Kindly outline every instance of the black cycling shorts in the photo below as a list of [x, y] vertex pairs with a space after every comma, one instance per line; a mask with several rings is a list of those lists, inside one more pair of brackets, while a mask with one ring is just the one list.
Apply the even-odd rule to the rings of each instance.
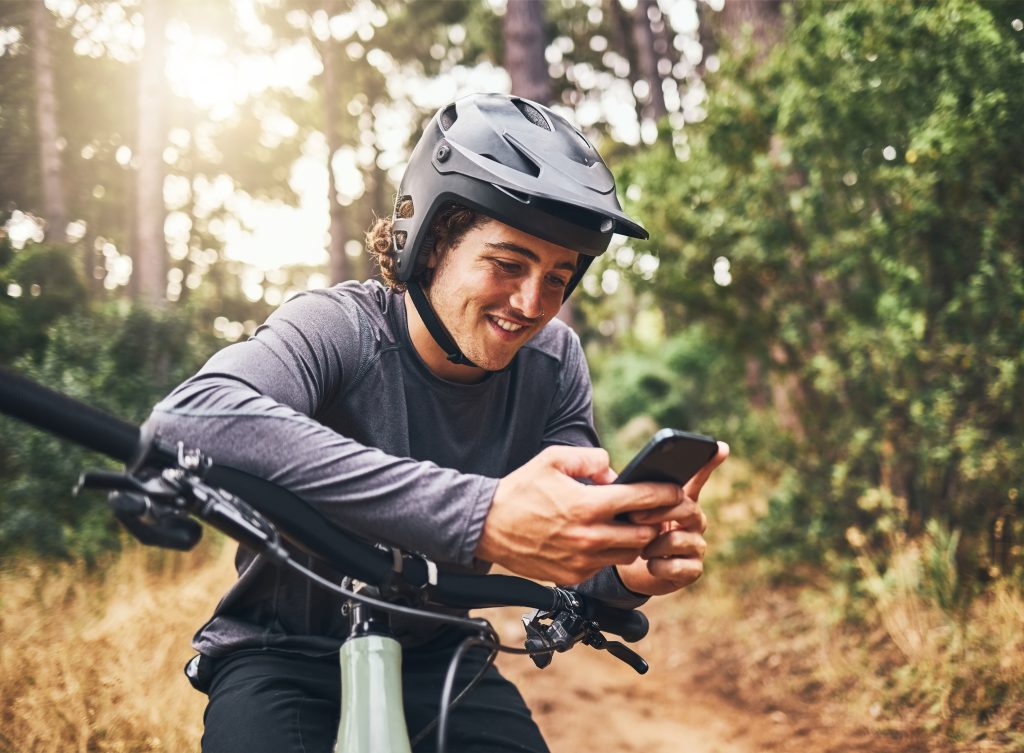
[[[241, 651], [212, 661], [202, 749], [206, 753], [329, 753], [333, 748], [339, 719], [340, 699], [340, 672], [337, 654], [319, 658], [270, 649]], [[510, 750], [525, 753], [547, 753], [548, 749], [519, 691], [492, 666], [478, 685], [450, 713], [447, 749], [455, 753], [502, 753]], [[437, 717], [442, 686], [455, 645], [451, 640], [436, 642], [423, 649], [404, 651], [402, 665], [405, 719], [412, 736]], [[455, 695], [474, 677], [487, 655], [485, 649], [472, 649], [461, 660]], [[414, 748], [414, 753], [426, 753], [436, 749], [436, 729]]]

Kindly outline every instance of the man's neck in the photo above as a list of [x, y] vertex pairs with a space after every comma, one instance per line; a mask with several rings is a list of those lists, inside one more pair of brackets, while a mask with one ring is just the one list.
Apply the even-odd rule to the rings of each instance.
[[451, 363], [448, 359], [447, 355], [430, 334], [417, 309], [408, 295], [405, 295], [405, 306], [410, 339], [417, 353], [432, 373], [441, 378], [452, 382], [469, 384], [478, 382], [485, 378], [487, 373], [484, 369]]

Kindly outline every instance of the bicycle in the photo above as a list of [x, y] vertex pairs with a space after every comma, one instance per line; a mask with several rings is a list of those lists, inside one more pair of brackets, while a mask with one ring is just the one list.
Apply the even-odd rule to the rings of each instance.
[[[313, 507], [283, 487], [215, 462], [196, 449], [167, 444], [132, 425], [0, 367], [0, 412], [126, 464], [126, 472], [84, 471], [74, 490], [105, 489], [115, 517], [143, 544], [185, 551], [195, 546], [203, 533], [199, 520], [343, 597], [351, 631], [339, 650], [342, 684], [340, 718], [334, 751], [406, 752], [436, 729], [438, 753], [445, 751], [450, 712], [479, 682], [500, 651], [530, 656], [539, 669], [549, 665], [554, 655], [582, 644], [606, 651], [644, 675], [649, 665], [622, 642], [606, 639], [604, 632], [614, 633], [630, 643], [642, 639], [649, 629], [643, 612], [616, 608], [561, 587], [548, 587], [518, 576], [445, 573], [420, 555], [366, 542], [334, 526]], [[400, 672], [402, 647], [388, 632], [391, 613], [440, 622], [468, 631], [449, 662], [437, 718], [411, 737], [404, 718]], [[454, 616], [429, 610], [432, 605], [468, 609], [518, 605], [535, 611], [523, 617], [526, 638], [523, 649], [505, 645], [486, 619]], [[457, 669], [465, 654], [474, 647], [488, 649], [488, 657], [475, 675], [453, 699]], [[326, 579], [295, 559], [295, 552], [311, 555], [345, 576], [340, 584]], [[192, 684], [202, 685], [203, 665], [198, 656], [185, 667]]]

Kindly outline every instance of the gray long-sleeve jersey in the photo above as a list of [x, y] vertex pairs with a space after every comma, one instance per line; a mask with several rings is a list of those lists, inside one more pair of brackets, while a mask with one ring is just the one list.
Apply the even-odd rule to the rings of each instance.
[[[216, 461], [276, 482], [306, 499], [337, 525], [363, 537], [424, 554], [445, 569], [485, 571], [488, 566], [473, 557], [499, 479], [550, 445], [596, 446], [589, 376], [578, 337], [559, 321], [552, 321], [518, 353], [509, 368], [472, 385], [455, 384], [436, 377], [420, 359], [408, 335], [404, 296], [370, 282], [350, 283], [297, 296], [277, 310], [250, 340], [227, 347], [156, 407], [149, 421], [162, 438], [201, 448]], [[336, 651], [347, 631], [338, 600], [294, 573], [240, 548], [235, 560], [240, 577], [193, 640], [196, 650], [214, 656], [245, 648], [273, 647], [315, 654]], [[625, 608], [644, 601], [626, 590], [610, 567], [580, 588]], [[405, 645], [414, 646], [432, 638], [436, 629], [422, 623], [397, 622], [392, 626]]]

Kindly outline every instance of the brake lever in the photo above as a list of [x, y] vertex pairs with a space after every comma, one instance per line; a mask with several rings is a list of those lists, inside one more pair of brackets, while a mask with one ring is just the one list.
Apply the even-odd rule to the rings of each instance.
[[74, 490], [76, 496], [86, 489], [110, 490], [107, 501], [117, 519], [125, 529], [144, 545], [183, 551], [191, 550], [202, 537], [202, 527], [188, 516], [177, 498], [177, 492], [160, 475], [144, 482], [130, 474], [101, 470], [92, 470], [81, 473]]
[[142, 494], [116, 491], [108, 495], [108, 503], [113, 510], [115, 517], [135, 538], [145, 545], [182, 551], [189, 551], [198, 543], [202, 535], [202, 526], [185, 514], [166, 505], [154, 504], [150, 498]]
[[646, 674], [649, 669], [648, 663], [637, 653], [619, 641], [609, 641], [597, 630], [591, 632], [582, 642], [600, 650], [605, 650], [611, 655], [627, 664], [639, 674]]
[[[537, 610], [522, 617], [527, 637], [525, 645], [537, 667], [543, 669], [551, 663], [554, 653], [567, 651], [579, 641], [598, 650], [603, 650], [631, 667], [639, 674], [645, 674], [649, 669], [647, 662], [637, 653], [619, 641], [608, 641], [595, 623], [570, 610], [560, 610], [556, 612], [545, 612]], [[551, 622], [545, 625], [540, 621], [551, 617]]]
[[526, 650], [530, 651], [530, 657], [539, 669], [544, 669], [551, 663], [554, 651], [542, 631], [537, 627], [539, 618], [541, 614], [540, 610], [535, 610], [533, 613], [521, 616], [527, 637], [525, 644]]

